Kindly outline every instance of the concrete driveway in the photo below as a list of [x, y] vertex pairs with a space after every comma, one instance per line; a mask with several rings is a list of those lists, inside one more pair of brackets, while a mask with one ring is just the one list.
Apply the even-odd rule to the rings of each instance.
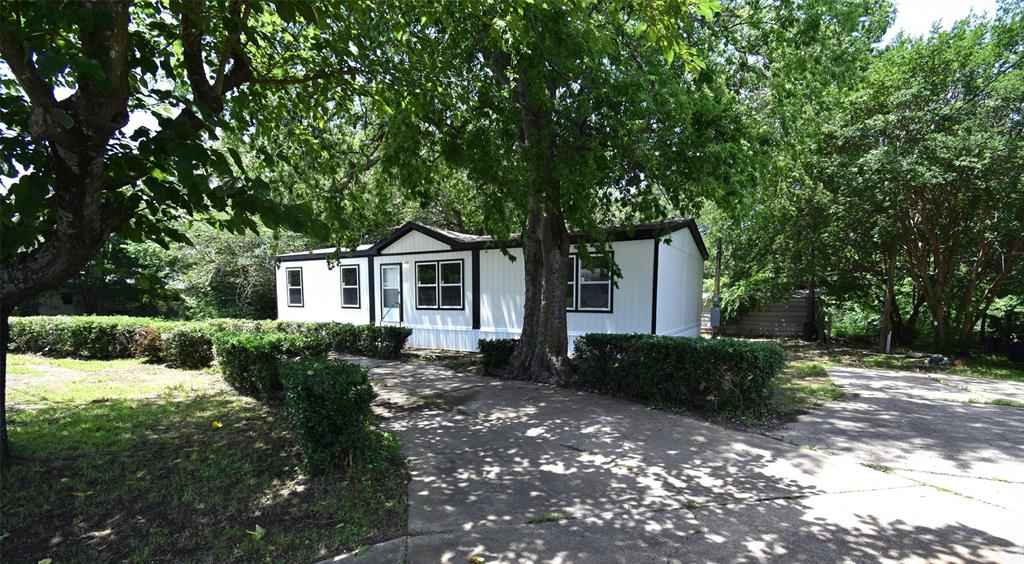
[[366, 562], [724, 562], [750, 561], [841, 562], [925, 560], [960, 561], [1024, 561], [1024, 514], [939, 490], [911, 478], [866, 467], [853, 456], [828, 454], [764, 437], [725, 429], [685, 416], [652, 410], [634, 403], [557, 388], [457, 374], [434, 365], [373, 362], [371, 374], [382, 401], [378, 407], [388, 427], [398, 433], [411, 468], [408, 535], [335, 560]]
[[849, 394], [845, 398], [822, 407], [783, 429], [781, 435], [784, 440], [854, 458], [900, 476], [1017, 512], [1024, 531], [1024, 409], [988, 403], [1000, 399], [1024, 403], [1024, 383], [976, 379], [967, 377], [842, 368], [829, 370], [830, 376]]

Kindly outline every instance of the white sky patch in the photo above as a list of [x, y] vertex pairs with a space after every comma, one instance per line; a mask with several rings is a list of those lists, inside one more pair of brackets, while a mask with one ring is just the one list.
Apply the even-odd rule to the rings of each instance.
[[939, 21], [942, 28], [947, 29], [955, 22], [966, 17], [972, 12], [977, 15], [995, 16], [997, 6], [997, 0], [895, 0], [897, 11], [896, 20], [884, 38], [882, 43], [887, 43], [901, 30], [911, 36], [920, 36], [927, 35], [935, 21]]

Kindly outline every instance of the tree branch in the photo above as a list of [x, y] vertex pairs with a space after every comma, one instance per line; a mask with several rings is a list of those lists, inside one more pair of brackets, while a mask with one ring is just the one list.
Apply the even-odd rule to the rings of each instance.
[[52, 85], [40, 77], [34, 63], [15, 38], [15, 30], [18, 26], [6, 16], [0, 16], [0, 52], [20, 85], [33, 105], [39, 108], [50, 109], [57, 106], [57, 101], [54, 96]]

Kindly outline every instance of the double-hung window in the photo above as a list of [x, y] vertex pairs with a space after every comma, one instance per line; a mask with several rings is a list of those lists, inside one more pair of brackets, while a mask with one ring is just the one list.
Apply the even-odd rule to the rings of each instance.
[[610, 273], [607, 269], [601, 268], [589, 269], [580, 265], [578, 276], [579, 291], [578, 306], [578, 311], [611, 311], [612, 303], [612, 285]]
[[462, 309], [464, 288], [463, 265], [463, 260], [416, 262], [416, 308], [421, 309]]
[[360, 308], [359, 265], [342, 265], [340, 268], [341, 304], [341, 308]]
[[302, 268], [286, 268], [286, 275], [287, 297], [287, 305], [290, 307], [302, 307], [303, 303]]
[[574, 254], [569, 256], [567, 264], [566, 309], [570, 311], [585, 312], [611, 312], [613, 285], [610, 270], [603, 268], [589, 268], [585, 267], [579, 257]]

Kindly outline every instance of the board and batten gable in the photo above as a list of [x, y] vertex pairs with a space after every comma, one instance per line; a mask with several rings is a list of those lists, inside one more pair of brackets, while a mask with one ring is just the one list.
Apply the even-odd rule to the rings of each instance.
[[449, 245], [418, 231], [411, 231], [380, 250], [380, 254], [385, 255], [397, 255], [411, 253], [416, 253], [430, 251], [446, 251], [452, 249]]
[[[278, 319], [290, 321], [322, 322], [329, 321], [357, 324], [370, 324], [370, 294], [367, 257], [340, 258], [338, 265], [330, 265], [325, 258], [283, 261], [278, 264], [276, 276]], [[342, 307], [341, 296], [341, 265], [359, 265], [359, 308]], [[288, 305], [287, 271], [300, 268], [302, 275], [303, 302], [301, 306]]]

